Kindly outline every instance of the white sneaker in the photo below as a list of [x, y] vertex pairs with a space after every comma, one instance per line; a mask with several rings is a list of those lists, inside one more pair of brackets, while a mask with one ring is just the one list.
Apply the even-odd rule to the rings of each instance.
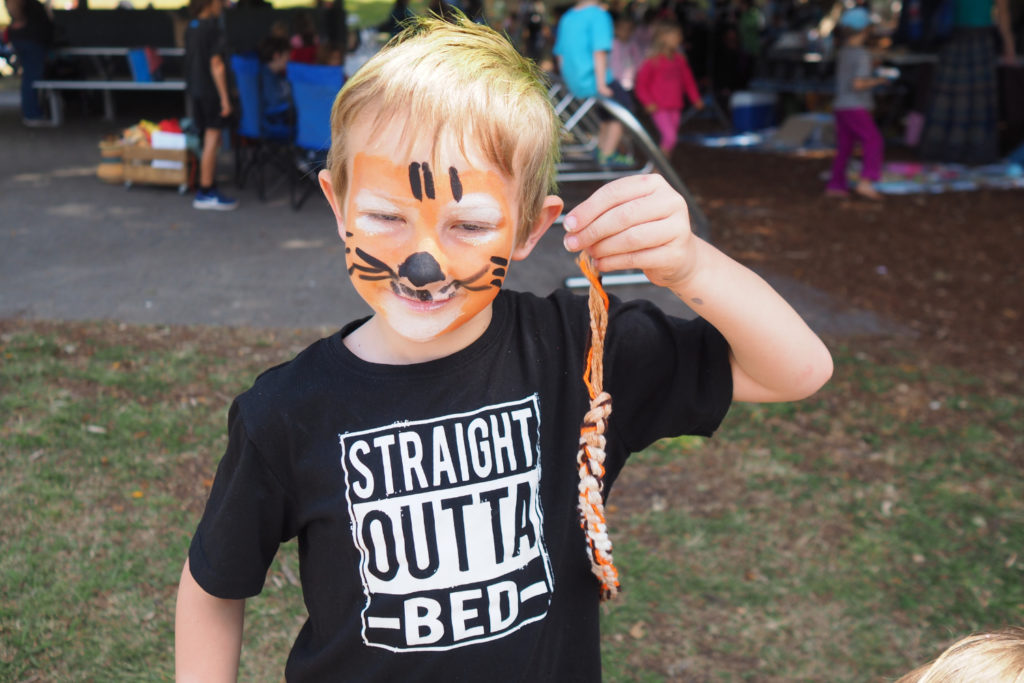
[[238, 205], [237, 200], [223, 196], [215, 189], [208, 192], [204, 192], [200, 190], [195, 196], [193, 203], [194, 208], [202, 210], [219, 210], [223, 211], [236, 209]]

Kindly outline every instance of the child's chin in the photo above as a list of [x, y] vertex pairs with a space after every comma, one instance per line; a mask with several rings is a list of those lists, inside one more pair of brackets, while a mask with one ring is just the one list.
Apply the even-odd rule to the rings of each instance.
[[436, 339], [455, 326], [460, 314], [459, 307], [453, 302], [430, 302], [434, 305], [423, 302], [408, 306], [405, 302], [396, 302], [391, 306], [386, 307], [382, 312], [390, 327], [401, 337], [414, 342], [428, 342]]

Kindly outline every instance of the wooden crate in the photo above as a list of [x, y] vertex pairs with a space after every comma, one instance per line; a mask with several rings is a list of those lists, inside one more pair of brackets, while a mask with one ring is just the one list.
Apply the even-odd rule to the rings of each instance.
[[[191, 184], [191, 171], [193, 160], [191, 153], [185, 149], [158, 149], [137, 145], [122, 147], [122, 153], [124, 164], [124, 182], [129, 186], [134, 183], [164, 185], [177, 185], [183, 193]], [[152, 162], [157, 159], [181, 162], [181, 169], [153, 168]]]

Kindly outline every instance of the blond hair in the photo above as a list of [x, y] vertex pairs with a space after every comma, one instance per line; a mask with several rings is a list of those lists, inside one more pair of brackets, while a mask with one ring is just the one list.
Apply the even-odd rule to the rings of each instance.
[[1024, 627], [1011, 627], [992, 632], [972, 635], [955, 642], [934, 661], [920, 667], [898, 679], [897, 683], [1024, 683]]
[[667, 19], [658, 19], [651, 23], [651, 39], [649, 51], [650, 56], [670, 56], [677, 51], [672, 47], [668, 47], [664, 41], [667, 36], [673, 33], [678, 33], [682, 36], [682, 29], [678, 23]]
[[347, 190], [349, 152], [347, 134], [357, 117], [370, 110], [377, 112], [374, 124], [378, 130], [393, 120], [404, 121], [403, 137], [430, 136], [436, 156], [440, 139], [451, 134], [464, 155], [467, 141], [508, 178], [518, 182], [519, 223], [516, 227], [516, 244], [523, 244], [540, 212], [544, 197], [555, 189], [555, 169], [559, 153], [558, 121], [548, 97], [541, 72], [533, 62], [521, 56], [507, 39], [491, 29], [475, 24], [460, 14], [448, 22], [432, 17], [416, 18], [346, 82], [334, 102], [331, 117], [332, 141], [327, 163], [336, 196], [343, 198]]

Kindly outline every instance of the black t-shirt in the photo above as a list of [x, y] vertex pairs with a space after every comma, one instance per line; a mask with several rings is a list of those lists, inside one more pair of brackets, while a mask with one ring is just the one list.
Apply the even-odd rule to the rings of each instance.
[[[415, 365], [393, 366], [362, 362], [341, 341], [361, 320], [312, 345], [291, 361], [265, 372], [230, 408], [229, 443], [189, 553], [191, 570], [200, 587], [221, 598], [244, 598], [260, 593], [268, 567], [280, 543], [298, 536], [301, 580], [309, 616], [293, 647], [285, 672], [289, 681], [600, 681], [598, 585], [590, 570], [576, 508], [578, 431], [589, 400], [581, 378], [589, 328], [586, 299], [561, 291], [547, 298], [502, 291], [494, 302], [491, 325], [475, 343], [448, 357]], [[725, 339], [705, 321], [672, 319], [647, 303], [612, 301], [605, 359], [605, 387], [614, 401], [608, 429], [606, 486], [610, 488], [629, 454], [660, 438], [683, 434], [710, 435], [727, 412], [733, 388]]]
[[185, 47], [184, 70], [187, 93], [193, 97], [201, 99], [219, 99], [219, 94], [212, 76], [210, 65], [211, 58], [217, 54], [223, 59], [227, 70], [227, 49], [225, 37], [219, 22], [219, 18], [207, 18], [205, 19], [192, 19], [187, 26], [185, 36]]

